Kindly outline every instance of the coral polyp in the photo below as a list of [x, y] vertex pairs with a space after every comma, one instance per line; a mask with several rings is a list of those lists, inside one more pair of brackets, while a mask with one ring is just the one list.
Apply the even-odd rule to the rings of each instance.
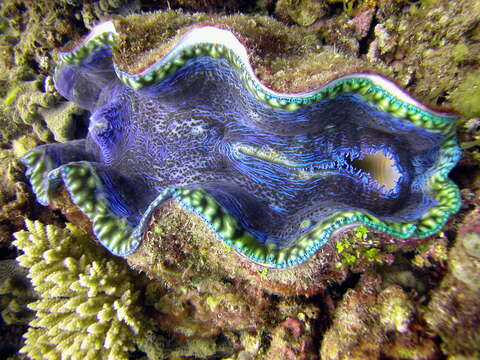
[[55, 75], [55, 87], [66, 98], [91, 112], [87, 139], [38, 146], [23, 158], [31, 183], [39, 201], [47, 205], [62, 182], [73, 201], [92, 222], [95, 235], [112, 254], [127, 256], [138, 248], [154, 210], [172, 200], [198, 216], [217, 234], [222, 242], [253, 262], [272, 268], [286, 268], [304, 263], [326, 244], [333, 233], [347, 226], [362, 224], [398, 238], [426, 237], [439, 231], [460, 206], [459, 190], [447, 176], [460, 157], [455, 132], [455, 119], [451, 114], [434, 111], [419, 103], [390, 81], [376, 74], [356, 73], [340, 77], [318, 88], [295, 94], [277, 92], [263, 85], [254, 73], [240, 29], [220, 20], [213, 26], [200, 25], [183, 31], [160, 57], [141, 65], [138, 72], [128, 72], [113, 53], [121, 53], [121, 19], [98, 24], [84, 40], [68, 51], [60, 53]]

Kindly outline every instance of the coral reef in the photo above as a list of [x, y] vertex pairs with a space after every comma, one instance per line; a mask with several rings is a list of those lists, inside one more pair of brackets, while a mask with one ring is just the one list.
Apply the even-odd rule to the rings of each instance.
[[17, 259], [22, 266], [28, 269], [28, 275], [40, 299], [29, 304], [30, 308], [36, 312], [36, 316], [31, 322], [28, 330], [24, 335], [27, 344], [20, 351], [32, 359], [79, 359], [128, 359], [128, 352], [136, 349], [135, 338], [140, 337], [149, 329], [141, 308], [137, 303], [139, 292], [135, 288], [134, 276], [121, 260], [106, 257], [103, 250], [92, 244], [84, 232], [68, 223], [65, 229], [26, 220], [27, 231], [16, 232], [14, 245], [24, 252]]
[[5, 29], [0, 41], [0, 47], [2, 51], [0, 66], [0, 79], [1, 89], [0, 94], [3, 98], [0, 107], [0, 112], [5, 116], [0, 116], [0, 133], [2, 142], [22, 135], [31, 125], [38, 138], [44, 141], [51, 141], [52, 137], [38, 109], [42, 107], [50, 107], [61, 99], [48, 84], [48, 73], [53, 70], [53, 49], [62, 45], [67, 37], [74, 32], [76, 23], [69, 18], [69, 10], [54, 1], [41, 3], [10, 0], [3, 3], [0, 10], [0, 17], [4, 19]]
[[442, 338], [442, 351], [452, 357], [480, 358], [480, 335], [479, 331], [480, 311], [480, 209], [478, 208], [469, 213], [459, 228], [455, 244], [448, 252], [448, 273], [442, 280], [439, 286], [432, 291], [431, 297], [425, 316], [426, 323]]
[[[479, 75], [480, 49], [480, 1], [420, 0], [298, 0], [220, 1], [76, 0], [4, 0], [0, 6], [0, 166], [1, 170], [0, 213], [1, 260], [10, 275], [2, 284], [0, 305], [3, 319], [17, 324], [6, 327], [0, 320], [0, 358], [25, 359], [27, 354], [14, 354], [22, 345], [23, 324], [33, 314], [24, 305], [32, 301], [24, 276], [9, 258], [16, 256], [10, 245], [14, 233], [23, 228], [25, 217], [56, 225], [51, 231], [66, 240], [80, 263], [79, 246], [96, 255], [83, 264], [85, 269], [93, 269], [93, 263], [115, 263], [114, 269], [132, 274], [117, 288], [139, 285], [138, 277], [77, 229], [89, 230], [91, 225], [62, 191], [49, 208], [37, 205], [17, 159], [42, 142], [67, 141], [86, 136], [87, 113], [61, 99], [53, 85], [54, 61], [58, 48], [73, 39], [75, 43], [102, 19], [144, 11], [182, 8], [187, 11], [170, 11], [160, 23], [159, 37], [174, 37], [178, 28], [202, 22], [213, 26], [218, 12], [253, 11], [270, 17], [231, 15], [232, 22], [245, 30], [245, 38], [254, 39], [249, 45], [256, 74], [265, 84], [280, 91], [302, 92], [350, 72], [361, 71], [383, 74], [429, 105], [447, 106], [460, 115], [459, 139], [464, 154], [452, 177], [461, 189], [463, 204], [461, 212], [448, 222], [443, 232], [422, 241], [412, 240], [401, 244], [372, 230], [347, 229], [307, 263], [281, 273], [243, 260], [227, 248], [214, 246], [210, 228], [182, 208], [169, 203], [154, 213], [147, 238], [137, 253], [128, 257], [129, 266], [144, 270], [151, 279], [135, 301], [144, 322], [136, 325], [149, 329], [127, 342], [128, 347], [141, 349], [131, 357], [154, 360], [203, 359], [245, 360], [276, 359], [414, 359], [479, 358], [479, 293], [478, 219], [480, 179], [480, 142]], [[130, 46], [147, 55], [158, 38], [140, 36], [152, 23], [127, 24], [116, 55], [125, 70], [134, 70], [135, 59], [125, 50]], [[69, 250], [56, 243], [64, 251], [54, 266], [65, 270]], [[40, 336], [37, 349], [51, 349], [49, 334]], [[81, 318], [74, 309], [65, 309], [74, 323]], [[39, 327], [30, 329], [28, 334], [39, 334], [48, 330]], [[62, 229], [66, 217], [78, 226]], [[73, 331], [80, 340], [90, 336], [85, 331]], [[92, 284], [76, 293], [87, 296]], [[293, 25], [287, 29], [271, 17]], [[51, 297], [51, 304], [62, 304], [61, 298]], [[35, 233], [29, 231], [19, 237], [33, 238]], [[83, 273], [85, 279], [93, 279], [89, 273]], [[126, 322], [124, 330], [133, 334]], [[47, 264], [43, 256], [37, 261]], [[120, 303], [121, 295], [113, 295]]]
[[407, 292], [397, 285], [390, 285], [385, 288], [381, 289], [381, 277], [373, 274], [364, 273], [361, 277], [360, 281], [354, 289], [349, 289], [336, 307], [332, 324], [326, 332], [321, 344], [320, 357], [327, 360], [334, 359], [377, 359], [381, 358], [398, 359], [434, 359], [440, 354], [436, 342], [426, 334], [421, 322], [418, 320], [418, 316], [412, 295]]
[[[54, 78], [57, 90], [69, 100], [92, 112], [87, 139], [39, 146], [23, 158], [38, 201], [46, 206], [57, 182], [63, 182], [73, 200], [92, 222], [95, 236], [112, 254], [126, 256], [136, 250], [144, 234], [144, 225], [154, 208], [172, 199], [203, 219], [215, 232], [223, 243], [254, 262], [273, 268], [286, 268], [304, 263], [340, 229], [360, 223], [397, 238], [426, 237], [439, 231], [460, 205], [459, 190], [447, 175], [460, 157], [455, 135], [455, 122], [450, 114], [432, 111], [404, 93], [391, 82], [375, 74], [349, 74], [318, 88], [294, 95], [278, 93], [261, 85], [251, 66], [246, 45], [261, 35], [243, 28], [232, 18], [212, 17], [216, 28], [195, 20], [193, 29], [178, 28], [180, 35], [150, 46], [148, 55], [124, 41], [125, 37], [163, 37], [172, 30], [158, 26], [173, 16], [169, 12], [115, 19], [98, 24], [86, 39], [60, 54]], [[115, 53], [129, 53], [130, 67], [142, 72], [124, 72], [125, 63]], [[132, 36], [136, 23], [151, 24]], [[273, 56], [260, 43], [256, 44], [268, 58]], [[178, 161], [178, 151], [183, 152], [183, 161]], [[239, 23], [250, 18], [237, 16]]]
[[370, 43], [369, 53], [376, 54], [374, 58], [390, 63], [394, 72], [410, 73], [408, 89], [424, 99], [433, 103], [442, 104], [446, 99], [450, 100], [449, 105], [466, 117], [475, 116], [474, 108], [469, 105], [475, 92], [475, 87], [469, 86], [475, 75], [479, 62], [480, 47], [478, 41], [478, 28], [476, 20], [480, 15], [480, 4], [476, 1], [455, 1], [433, 0], [420, 2], [404, 9], [396, 16], [385, 17], [375, 28], [376, 41]]

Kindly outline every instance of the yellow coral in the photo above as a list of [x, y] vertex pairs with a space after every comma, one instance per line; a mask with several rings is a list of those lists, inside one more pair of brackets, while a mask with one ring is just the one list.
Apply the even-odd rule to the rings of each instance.
[[16, 232], [14, 245], [25, 253], [17, 258], [19, 264], [29, 269], [28, 275], [35, 289], [40, 294], [40, 300], [30, 303], [29, 307], [37, 312], [36, 318], [31, 321], [29, 329], [24, 336], [26, 345], [20, 350], [32, 359], [128, 359], [128, 351], [135, 351], [135, 340], [146, 331], [146, 324], [140, 307], [136, 304], [139, 294], [134, 288], [131, 270], [119, 259], [106, 257], [105, 251], [89, 242], [89, 236], [71, 224], [63, 228], [26, 220], [27, 231]]

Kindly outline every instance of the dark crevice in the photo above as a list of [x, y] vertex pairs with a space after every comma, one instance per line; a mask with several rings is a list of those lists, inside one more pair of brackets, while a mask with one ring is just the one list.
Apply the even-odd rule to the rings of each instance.
[[377, 19], [376, 15], [374, 15], [370, 24], [369, 29], [367, 35], [363, 38], [359, 40], [359, 56], [366, 55], [368, 52], [371, 43], [375, 40], [375, 36], [374, 31], [375, 27], [378, 23], [378, 19]]
[[322, 344], [324, 336], [326, 332], [330, 327], [332, 323], [333, 315], [331, 311], [331, 306], [329, 306], [328, 302], [331, 302], [331, 297], [327, 294], [320, 294], [309, 298], [309, 302], [313, 303], [318, 307], [320, 311], [317, 317], [314, 322], [313, 338], [317, 339], [315, 346], [316, 346], [316, 352], [320, 353], [321, 344]]
[[16, 355], [20, 349], [20, 348], [24, 346], [24, 341], [20, 334], [25, 333], [28, 327], [26, 325], [18, 324], [14, 324], [10, 325], [5, 323], [2, 316], [0, 316], [0, 330], [3, 335], [0, 341], [0, 359], [6, 359]]
[[449, 178], [458, 185], [460, 189], [473, 187], [472, 178], [469, 174], [472, 174], [475, 170], [475, 164], [470, 164], [468, 165], [458, 165], [452, 169], [449, 174]]
[[[438, 349], [440, 349], [444, 348], [445, 345], [439, 335], [435, 335], [433, 339], [433, 340], [438, 347]], [[439, 351], [441, 352], [436, 354], [437, 358], [435, 359], [440, 360], [444, 360], [448, 359], [447, 355], [441, 350]]]
[[[8, 246], [8, 244], [4, 243], [1, 247], [0, 261], [2, 260], [13, 259], [17, 257], [18, 256], [18, 252], [15, 247]], [[2, 222], [2, 225], [5, 225], [5, 222]]]
[[265, 9], [270, 16], [274, 14], [275, 10], [275, 1], [270, 1], [272, 2], [269, 2], [267, 6], [266, 5]]
[[86, 138], [88, 134], [89, 116], [88, 112], [83, 113], [85, 114], [77, 115], [74, 114], [72, 115], [74, 127], [73, 139], [82, 139]]
[[[89, 28], [88, 30], [82, 18], [77, 18], [73, 16], [72, 16], [68, 18], [68, 21], [73, 25], [77, 32], [77, 34], [83, 36], [89, 33]], [[75, 6], [77, 7], [73, 7], [73, 9], [69, 9], [69, 14], [76, 13], [80, 13], [81, 9], [82, 8]], [[66, 42], [71, 40], [73, 39], [66, 36], [68, 35], [63, 35], [62, 41], [65, 46]]]
[[221, 334], [219, 334], [215, 340], [216, 350], [214, 354], [206, 357], [205, 359], [208, 360], [220, 360], [224, 359], [228, 356], [232, 355], [234, 353], [234, 349], [229, 339], [225, 335]]
[[323, 341], [323, 338], [327, 330], [331, 327], [334, 316], [334, 311], [337, 307], [337, 303], [341, 300], [347, 291], [356, 287], [360, 279], [360, 274], [351, 274], [342, 284], [334, 283], [329, 286], [325, 292], [309, 298], [308, 301], [316, 305], [320, 310], [320, 314], [315, 320], [314, 329], [315, 327], [315, 337], [317, 340], [318, 347], [317, 351], [320, 352], [320, 348]]
[[345, 4], [342, 2], [336, 2], [334, 3], [328, 3], [328, 12], [329, 16], [335, 15], [339, 15], [345, 12]]
[[353, 273], [343, 282], [340, 284], [335, 283], [329, 286], [328, 289], [329, 294], [331, 295], [334, 300], [338, 300], [342, 298], [343, 296], [347, 291], [347, 290], [355, 288], [358, 283], [360, 279], [360, 274], [356, 273]]
[[443, 104], [447, 101], [447, 94], [445, 91], [443, 92], [437, 97], [436, 104], [437, 105], [441, 106]]

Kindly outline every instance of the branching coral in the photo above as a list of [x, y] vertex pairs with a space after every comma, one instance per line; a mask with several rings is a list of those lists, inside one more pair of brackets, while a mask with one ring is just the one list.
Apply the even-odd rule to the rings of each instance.
[[31, 321], [29, 329], [25, 335], [26, 344], [21, 351], [32, 359], [128, 359], [128, 351], [135, 350], [135, 340], [147, 330], [140, 308], [137, 304], [139, 293], [133, 286], [133, 278], [127, 266], [118, 259], [106, 258], [104, 250], [88, 243], [88, 236], [79, 229], [68, 223], [65, 229], [26, 220], [28, 231], [16, 232], [14, 245], [25, 253], [17, 258], [20, 264], [28, 269], [28, 275], [35, 289], [40, 294], [40, 300], [31, 303], [29, 307], [37, 312], [35, 319]]

